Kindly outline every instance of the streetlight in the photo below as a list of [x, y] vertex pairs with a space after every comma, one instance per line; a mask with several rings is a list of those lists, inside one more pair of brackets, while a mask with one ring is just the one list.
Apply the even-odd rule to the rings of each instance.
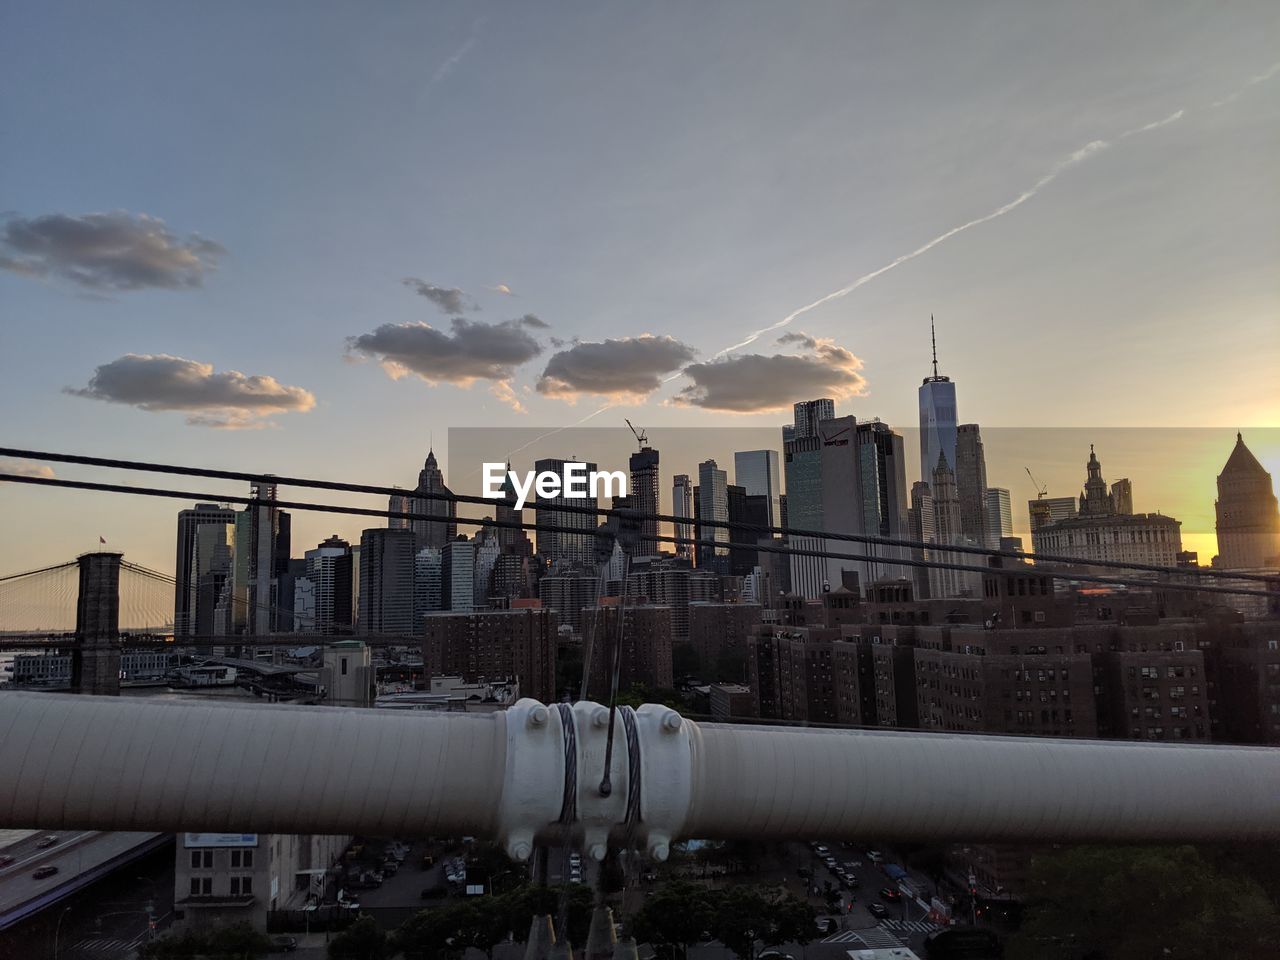
[[58, 943], [61, 925], [67, 913], [71, 912], [71, 906], [66, 906], [60, 915], [55, 930], [53, 956], [53, 960], [57, 960], [59, 951]]

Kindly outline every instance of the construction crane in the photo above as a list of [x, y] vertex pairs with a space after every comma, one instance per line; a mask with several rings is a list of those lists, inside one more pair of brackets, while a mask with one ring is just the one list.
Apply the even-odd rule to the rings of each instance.
[[648, 444], [646, 433], [642, 430], [637, 430], [628, 418], [624, 418], [627, 425], [637, 440], [641, 450], [645, 449]]
[[1047, 494], [1047, 487], [1041, 484], [1032, 473], [1029, 467], [1025, 467], [1026, 472], [1035, 487], [1037, 491], [1037, 499], [1044, 499]]

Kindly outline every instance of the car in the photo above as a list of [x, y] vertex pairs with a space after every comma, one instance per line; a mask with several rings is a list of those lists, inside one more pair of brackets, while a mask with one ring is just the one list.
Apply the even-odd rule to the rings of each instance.
[[767, 950], [758, 955], [757, 960], [796, 960], [792, 955], [776, 950]]
[[0, 856], [0, 868], [4, 868], [10, 866], [15, 862], [15, 857], [8, 855]]
[[295, 951], [298, 947], [298, 943], [297, 939], [291, 936], [283, 935], [272, 936], [270, 940], [269, 952], [278, 953]]
[[834, 857], [830, 856], [823, 857], [823, 862], [827, 867], [829, 869], [834, 869], [836, 865], [836, 861]]
[[55, 835], [47, 835], [40, 838], [35, 845], [37, 849], [46, 849], [58, 843], [60, 838]]
[[824, 935], [831, 933], [836, 925], [831, 918], [821, 917], [816, 919], [816, 925], [818, 932]]
[[36, 880], [42, 880], [56, 875], [60, 870], [57, 866], [45, 864], [39, 867], [32, 873], [32, 878]]
[[879, 894], [880, 898], [888, 902], [895, 903], [901, 900], [901, 895], [900, 891], [894, 888], [886, 886], [880, 889]]
[[846, 870], [850, 872], [856, 870], [859, 865], [852, 861], [846, 861], [843, 865]]
[[884, 856], [882, 852], [878, 850], [872, 849], [867, 851], [866, 855], [868, 860], [869, 860], [873, 863], [879, 863], [884, 860]]
[[846, 875], [847, 876], [842, 877], [840, 883], [843, 888], [847, 890], [852, 890], [858, 888], [858, 883], [857, 879]]
[[818, 844], [814, 849], [819, 856], [826, 857], [830, 852], [827, 846], [820, 844]]
[[381, 869], [385, 877], [386, 876], [394, 876], [398, 871], [399, 863], [394, 859], [383, 862]]
[[878, 919], [885, 919], [888, 915], [888, 910], [883, 904], [876, 902], [869, 902], [867, 905], [867, 910], [874, 917]]

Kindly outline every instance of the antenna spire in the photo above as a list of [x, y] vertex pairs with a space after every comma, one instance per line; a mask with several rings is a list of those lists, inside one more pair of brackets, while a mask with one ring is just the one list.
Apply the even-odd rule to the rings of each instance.
[[936, 348], [936, 333], [933, 313], [931, 313], [931, 337], [933, 361], [933, 374], [936, 379], [938, 376], [938, 366]]

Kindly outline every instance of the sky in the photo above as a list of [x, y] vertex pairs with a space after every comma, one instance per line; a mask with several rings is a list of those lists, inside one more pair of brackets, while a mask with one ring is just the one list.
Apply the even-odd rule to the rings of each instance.
[[[1055, 494], [1076, 492], [1087, 456], [1074, 429], [1154, 428], [1194, 437], [1204, 465], [1184, 490], [1166, 488], [1177, 455], [1103, 455], [1134, 480], [1138, 506], [1187, 517], [1205, 535], [1214, 480], [1239, 428], [1274, 474], [1280, 462], [1280, 10], [1273, 2], [1029, 5], [1022, 3], [467, 3], [77, 4], [0, 4], [0, 395], [5, 446], [410, 486], [432, 444], [447, 470], [450, 429], [644, 425], [659, 447], [663, 428], [776, 428], [794, 400], [833, 395], [839, 411], [913, 428], [919, 380], [929, 372], [929, 315], [937, 317], [940, 368], [957, 382], [960, 419], [985, 428], [1063, 428], [1064, 448], [1030, 465]], [[6, 572], [65, 560], [104, 538], [141, 564], [171, 571], [176, 503], [9, 486], [0, 488], [0, 540]], [[320, 516], [294, 521], [303, 548], [334, 532], [357, 536], [362, 521]], [[989, 482], [1014, 489], [1016, 505], [1031, 491], [1016, 443]], [[89, 477], [92, 471], [55, 466], [58, 477]]]

